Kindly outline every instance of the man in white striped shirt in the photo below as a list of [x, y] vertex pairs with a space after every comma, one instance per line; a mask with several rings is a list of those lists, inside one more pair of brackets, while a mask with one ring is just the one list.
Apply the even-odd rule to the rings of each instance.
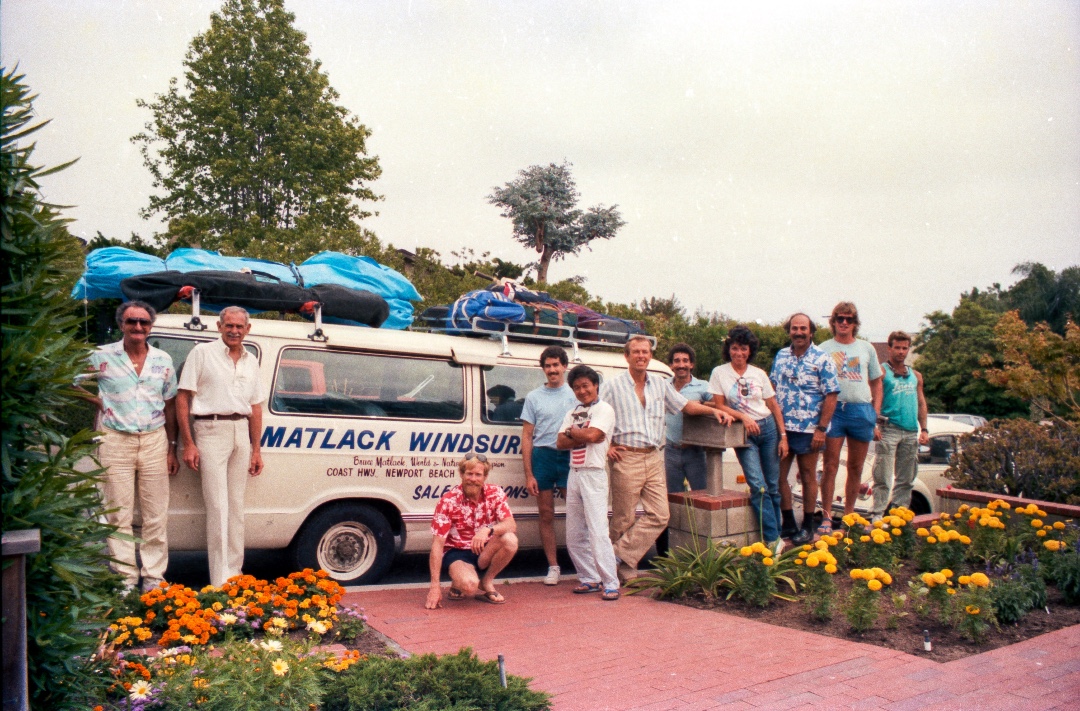
[[[647, 338], [637, 336], [629, 338], [623, 350], [630, 369], [602, 384], [601, 399], [615, 408], [616, 420], [608, 455], [611, 462], [611, 484], [612, 504], [611, 535], [618, 564], [617, 571], [622, 582], [636, 577], [638, 563], [668, 523], [669, 513], [662, 447], [665, 441], [665, 413], [675, 414], [715, 416], [721, 424], [730, 424], [730, 416], [705, 404], [689, 400], [678, 392], [666, 378], [646, 373], [652, 357], [652, 344]], [[640, 520], [634, 517], [639, 500], [646, 513]]]

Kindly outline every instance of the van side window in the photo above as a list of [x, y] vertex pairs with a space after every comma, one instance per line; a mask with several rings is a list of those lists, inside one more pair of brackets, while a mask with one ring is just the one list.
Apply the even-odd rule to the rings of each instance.
[[[178, 379], [187, 357], [194, 346], [200, 343], [207, 342], [212, 339], [197, 339], [160, 336], [152, 334], [148, 340], [149, 345], [165, 351], [172, 359]], [[251, 343], [244, 343], [244, 348], [258, 359], [259, 355], [258, 347]]]
[[462, 421], [465, 414], [463, 369], [460, 365], [443, 360], [346, 352], [287, 348], [282, 350], [275, 377], [270, 404], [272, 412], [322, 415]]
[[526, 395], [532, 390], [545, 385], [546, 381], [543, 371], [539, 367], [503, 366], [484, 366], [482, 380], [483, 401], [482, 422], [494, 424], [510, 424], [519, 425]]

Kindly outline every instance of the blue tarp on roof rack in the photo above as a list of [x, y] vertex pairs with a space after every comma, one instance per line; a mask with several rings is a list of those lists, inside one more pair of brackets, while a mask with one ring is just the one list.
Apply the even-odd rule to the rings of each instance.
[[248, 271], [268, 274], [284, 282], [310, 287], [322, 284], [335, 284], [354, 289], [370, 291], [384, 298], [390, 307], [390, 314], [381, 328], [406, 329], [413, 321], [412, 301], [422, 301], [422, 297], [405, 276], [368, 257], [356, 257], [334, 252], [325, 252], [315, 255], [299, 265], [288, 265], [264, 260], [224, 256], [216, 252], [191, 248], [177, 249], [164, 259], [120, 247], [107, 247], [92, 251], [87, 257], [86, 270], [72, 290], [72, 297], [79, 299], [124, 299], [119, 282], [128, 277], [163, 271], [189, 272], [210, 270], [230, 272]]

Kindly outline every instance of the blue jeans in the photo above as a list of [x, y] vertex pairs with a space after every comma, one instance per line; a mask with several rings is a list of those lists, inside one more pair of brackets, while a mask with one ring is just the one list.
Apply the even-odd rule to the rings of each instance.
[[756, 421], [761, 430], [757, 436], [747, 436], [747, 447], [736, 449], [736, 454], [750, 490], [751, 503], [760, 524], [762, 540], [769, 543], [780, 537], [781, 516], [779, 486], [779, 460], [778, 456], [779, 434], [774, 418], [770, 416]]
[[665, 448], [664, 453], [665, 473], [668, 493], [676, 493], [685, 491], [684, 478], [689, 484], [690, 490], [702, 490], [706, 488], [707, 471], [705, 450], [701, 447], [692, 445], [680, 448], [669, 443]]

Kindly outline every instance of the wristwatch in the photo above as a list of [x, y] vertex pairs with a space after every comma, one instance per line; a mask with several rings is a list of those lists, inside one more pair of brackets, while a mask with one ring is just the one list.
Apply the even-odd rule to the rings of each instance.
[[816, 431], [821, 432], [826, 432], [829, 426], [821, 424], [818, 424], [815, 428]]

